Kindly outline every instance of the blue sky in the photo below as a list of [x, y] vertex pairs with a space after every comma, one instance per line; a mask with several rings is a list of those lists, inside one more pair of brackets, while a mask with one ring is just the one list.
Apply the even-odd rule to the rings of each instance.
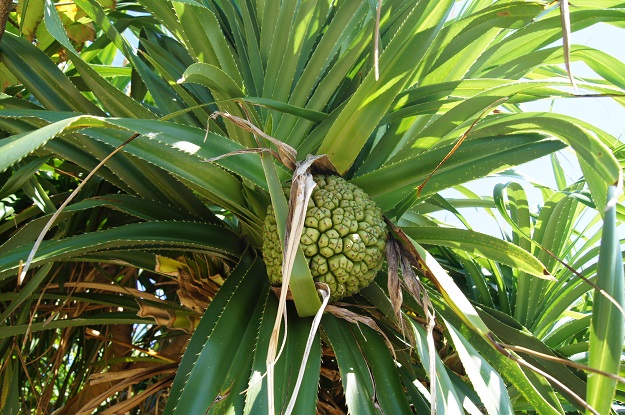
[[[569, 98], [571, 99], [545, 100], [524, 105], [524, 109], [530, 111], [551, 111], [572, 116], [597, 126], [625, 143], [625, 108], [610, 98]], [[572, 33], [571, 43], [589, 46], [603, 51], [625, 63], [625, 30], [603, 23]], [[550, 158], [546, 157], [517, 167], [517, 169], [536, 181], [555, 188], [555, 179], [553, 178]], [[476, 230], [498, 236], [502, 235], [498, 225], [484, 210], [464, 209], [460, 211]], [[493, 187], [498, 183], [505, 183], [512, 179], [505, 177], [493, 177], [472, 182], [466, 185], [469, 189], [482, 196], [492, 196]], [[581, 173], [575, 157], [571, 150], [563, 150], [557, 155], [568, 175], [570, 183], [580, 177]], [[574, 76], [585, 77], [598, 77], [595, 73], [582, 62], [572, 62], [572, 72]], [[535, 206], [542, 202], [539, 191], [532, 189], [530, 185], [521, 181], [530, 198], [530, 204]], [[442, 212], [436, 215], [440, 219], [453, 223], [459, 224], [452, 214]], [[462, 197], [457, 191], [446, 191], [442, 193], [448, 197]]]
[[[625, 108], [610, 98], [581, 98], [577, 99], [562, 99], [555, 102], [552, 111], [573, 116], [598, 126], [607, 132], [625, 142]], [[589, 46], [603, 51], [625, 63], [625, 30], [604, 23], [600, 23], [572, 34], [572, 43]], [[573, 62], [572, 67], [573, 75], [584, 77], [592, 77], [597, 75], [582, 62]], [[533, 110], [549, 110], [550, 102], [543, 102], [526, 108]]]

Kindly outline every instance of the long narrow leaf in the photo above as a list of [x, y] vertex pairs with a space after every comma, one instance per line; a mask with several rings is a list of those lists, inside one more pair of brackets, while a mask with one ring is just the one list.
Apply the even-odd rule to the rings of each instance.
[[328, 337], [336, 355], [341, 376], [347, 405], [349, 409], [350, 413], [368, 415], [373, 415], [377, 413], [374, 406], [375, 388], [367, 363], [364, 357], [360, 352], [357, 344], [350, 331], [345, 329], [345, 323], [333, 316], [325, 314], [322, 323], [322, 328]]
[[448, 0], [433, 3], [425, 2], [417, 3], [397, 34], [380, 57], [380, 78], [376, 80], [373, 72], [369, 73], [330, 129], [319, 151], [323, 154], [327, 154], [334, 163], [338, 171], [343, 173], [350, 167], [372, 132], [388, 108], [408, 81], [414, 70], [415, 65], [429, 45], [430, 41], [442, 25], [445, 16], [454, 2]]
[[361, 327], [350, 326], [350, 331], [354, 337], [368, 365], [374, 384], [375, 396], [375, 400], [383, 413], [404, 414], [410, 414], [411, 410], [407, 400], [402, 392], [403, 386], [396, 371], [397, 365], [387, 345], [379, 334], [369, 327], [365, 326]]
[[74, 64], [81, 73], [86, 82], [108, 112], [115, 116], [120, 116], [148, 118], [155, 118], [155, 115], [136, 101], [123, 93], [108, 82], [93, 69], [90, 65], [83, 61], [81, 57], [70, 42], [56, 9], [51, 0], [46, 0], [44, 19], [48, 30], [52, 36], [63, 45], [71, 56]]
[[542, 278], [552, 278], [542, 263], [528, 252], [514, 245], [500, 239], [474, 231], [449, 228], [433, 227], [404, 227], [403, 230], [417, 242], [424, 244], [440, 245], [463, 250], [478, 256], [484, 257], [527, 272], [532, 275]]
[[[556, 140], [533, 134], [483, 138], [465, 141], [448, 161], [431, 178], [421, 192], [421, 198], [447, 188], [530, 160], [563, 148], [564, 144]], [[392, 164], [367, 174], [354, 178], [352, 182], [361, 187], [377, 202], [385, 212], [395, 208], [404, 198], [410, 198], [410, 202], [417, 200], [416, 189], [449, 152], [452, 146], [444, 146], [398, 163]]]
[[[32, 262], [33, 266], [66, 259], [109, 249], [143, 249], [148, 248], [159, 249], [164, 248], [178, 250], [188, 250], [200, 252], [213, 252], [219, 255], [237, 255], [242, 249], [238, 235], [222, 226], [188, 222], [171, 222], [146, 222], [122, 226], [98, 232], [93, 232], [55, 241], [44, 241], [38, 250]], [[29, 244], [15, 249], [0, 258], [0, 280], [15, 274], [20, 267], [20, 261], [24, 261], [33, 247]]]
[[[593, 312], [590, 334], [589, 363], [591, 367], [614, 374], [618, 374], [621, 363], [623, 346], [625, 342], [625, 317], [605, 296], [595, 293]], [[604, 220], [600, 252], [597, 285], [616, 300], [622, 307], [625, 305], [623, 269], [623, 262], [619, 240], [617, 235], [615, 198], [619, 189], [612, 185], [608, 191], [608, 208], [604, 214]], [[589, 404], [600, 413], [608, 413], [612, 404], [616, 384], [616, 380], [592, 372], [588, 378], [587, 400]]]
[[438, 296], [429, 294], [437, 313], [441, 314], [444, 319], [454, 325], [458, 330], [480, 353], [507, 381], [513, 383], [520, 394], [530, 403], [532, 408], [541, 414], [558, 415], [563, 415], [564, 411], [551, 386], [547, 381], [530, 371], [522, 369], [518, 364], [497, 351], [481, 336], [462, 323], [450, 307], [442, 303]]
[[[274, 395], [277, 407], [284, 411], [286, 404], [292, 395], [295, 382], [307, 339], [312, 319], [298, 317], [293, 309], [289, 311], [287, 324], [288, 334], [285, 344], [279, 359], [274, 367]], [[278, 301], [274, 294], [270, 293], [265, 306], [255, 347], [254, 362], [247, 392], [244, 414], [249, 415], [268, 412], [267, 394], [266, 363], [268, 346], [276, 317], [281, 318], [281, 316], [277, 316]], [[314, 413], [318, 390], [321, 348], [321, 342], [317, 334], [310, 353], [303, 376], [303, 380], [293, 413], [298, 414]], [[281, 339], [285, 333], [281, 333]]]
[[105, 115], [102, 111], [81, 94], [75, 86], [47, 56], [39, 49], [24, 39], [17, 37], [11, 33], [7, 32], [3, 36], [0, 57], [0, 61], [5, 64], [46, 108], [56, 111], [76, 111], [98, 115]]
[[17, 336], [28, 332], [32, 333], [45, 330], [53, 330], [62, 328], [100, 325], [105, 324], [153, 324], [153, 319], [149, 318], [144, 318], [138, 317], [135, 313], [121, 312], [111, 312], [107, 313], [92, 315], [82, 317], [41, 322], [11, 326], [0, 326], [0, 339]]
[[[241, 393], [247, 385], [247, 376], [250, 372], [253, 354], [253, 341], [257, 333], [259, 321], [264, 304], [264, 296], [268, 295], [268, 279], [258, 277], [257, 273], [249, 271], [243, 277], [233, 283], [237, 285], [234, 291], [228, 290], [223, 294], [230, 298], [224, 307], [216, 310], [219, 314], [210, 333], [195, 332], [203, 341], [203, 345], [197, 354], [188, 356], [193, 365], [189, 371], [177, 374], [181, 377], [180, 391], [169, 398], [164, 414], [222, 413], [225, 409], [220, 402], [227, 399], [226, 405], [238, 413], [242, 413], [245, 399]], [[214, 313], [205, 313], [208, 321], [215, 319]], [[260, 264], [258, 258], [255, 263]]]
[[513, 415], [514, 413], [513, 406], [508, 395], [507, 389], [505, 384], [499, 375], [489, 363], [483, 359], [474, 347], [465, 339], [461, 335], [454, 327], [447, 323], [449, 334], [459, 355], [468, 376], [490, 415], [508, 414]]

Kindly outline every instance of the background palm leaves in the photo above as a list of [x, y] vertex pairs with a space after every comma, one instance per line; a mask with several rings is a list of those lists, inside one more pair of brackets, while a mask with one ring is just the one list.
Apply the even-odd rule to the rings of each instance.
[[[558, 114], [523, 112], [523, 102], [588, 93], [606, 95], [623, 104], [625, 65], [595, 49], [571, 45], [571, 59], [585, 61], [598, 75], [596, 79], [576, 79], [576, 93], [559, 65], [565, 60], [562, 48], [553, 45], [564, 33], [557, 5], [541, 1], [384, 1], [376, 19], [377, 2], [281, 1], [121, 1], [115, 5], [76, 0], [75, 29], [58, 3], [21, 1], [0, 44], [3, 93], [0, 99], [1, 234], [0, 257], [0, 344], [3, 411], [135, 413], [266, 413], [267, 407], [266, 352], [278, 307], [259, 256], [263, 221], [268, 203], [283, 204], [281, 185], [292, 174], [268, 154], [248, 153], [249, 148], [271, 147], [263, 137], [232, 121], [237, 117], [297, 149], [300, 160], [310, 153], [327, 154], [340, 173], [366, 191], [401, 230], [422, 263], [414, 263], [427, 297], [405, 291], [399, 316], [394, 310], [387, 282], [394, 272], [381, 272], [373, 285], [325, 315], [313, 342], [294, 413], [427, 413], [434, 405], [441, 413], [560, 413], [586, 410], [584, 400], [598, 413], [607, 413], [615, 401], [623, 401], [623, 384], [616, 380], [623, 349], [623, 286], [621, 245], [617, 231], [621, 219], [622, 143], [597, 127]], [[488, 200], [471, 193], [459, 185], [565, 148], [574, 150], [584, 175], [579, 181], [553, 189], [542, 187], [543, 202], [538, 210], [529, 209], [526, 183], [501, 181]], [[311, 321], [290, 310], [285, 348], [277, 364], [274, 395], [279, 408], [290, 400]], [[620, 26], [625, 16], [623, 2], [603, 0], [570, 5], [571, 31], [603, 21]], [[51, 216], [91, 170], [116, 147], [124, 148], [103, 166], [60, 215], [36, 254], [23, 286], [16, 283], [21, 264]], [[491, 209], [505, 221], [501, 239], [486, 235], [457, 210], [469, 206]], [[462, 227], [448, 226], [431, 213], [443, 210], [460, 217]], [[564, 358], [614, 375], [586, 373], [563, 363]], [[444, 198], [438, 192], [455, 187], [463, 192], [465, 199]], [[428, 332], [429, 299], [437, 319]], [[496, 344], [509, 345], [515, 359], [504, 355]], [[208, 163], [209, 159], [234, 152], [240, 153]], [[561, 178], [562, 168], [555, 162], [554, 173]], [[598, 286], [608, 295], [592, 294]]]

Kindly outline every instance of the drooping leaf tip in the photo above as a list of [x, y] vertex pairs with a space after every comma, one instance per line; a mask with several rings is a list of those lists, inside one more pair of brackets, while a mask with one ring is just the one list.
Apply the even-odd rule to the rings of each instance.
[[543, 275], [545, 278], [546, 279], [552, 281], [556, 281], [556, 279], [547, 269], [543, 269]]

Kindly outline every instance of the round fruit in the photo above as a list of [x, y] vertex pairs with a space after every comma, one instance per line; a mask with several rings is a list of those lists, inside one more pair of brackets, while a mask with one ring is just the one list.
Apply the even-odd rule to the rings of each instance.
[[[325, 282], [330, 288], [332, 301], [353, 295], [370, 284], [382, 266], [385, 254], [386, 230], [381, 209], [369, 197], [363, 190], [338, 176], [328, 176], [318, 175], [313, 178], [317, 185], [313, 190], [307, 209], [304, 228], [300, 240], [300, 245], [306, 258], [313, 277], [316, 282]], [[280, 285], [282, 278], [282, 245], [279, 239], [275, 215], [270, 205], [265, 222], [262, 251], [271, 285]]]

